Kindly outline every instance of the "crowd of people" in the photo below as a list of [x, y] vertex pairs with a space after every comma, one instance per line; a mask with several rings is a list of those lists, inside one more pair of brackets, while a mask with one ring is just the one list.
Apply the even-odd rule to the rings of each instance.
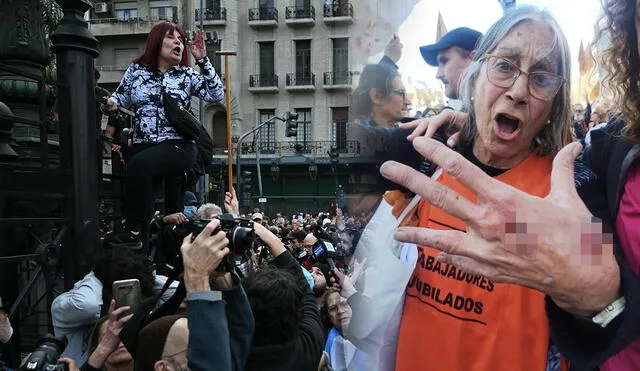
[[[123, 233], [108, 233], [92, 270], [70, 290], [56, 297], [51, 308], [55, 336], [66, 338], [67, 345], [59, 360], [73, 370], [447, 370], [631, 371], [640, 369], [640, 270], [640, 124], [640, 83], [636, 0], [603, 0], [603, 15], [596, 38], [608, 38], [610, 46], [598, 56], [606, 73], [603, 83], [613, 94], [583, 108], [570, 102], [571, 60], [564, 32], [550, 13], [528, 6], [516, 7], [494, 23], [484, 35], [465, 27], [452, 30], [435, 43], [419, 49], [426, 63], [436, 67], [448, 98], [460, 101], [460, 109], [445, 108], [406, 120], [408, 100], [397, 63], [403, 46], [395, 36], [380, 63], [365, 66], [353, 95], [353, 134], [374, 136], [384, 150], [372, 150], [380, 161], [371, 177], [347, 188], [346, 207], [328, 212], [267, 215], [259, 209], [241, 213], [234, 190], [227, 191], [223, 205], [199, 204], [193, 192], [184, 192], [183, 173], [195, 161], [196, 145], [175, 130], [163, 109], [164, 92], [188, 106], [191, 94], [213, 102], [223, 100], [221, 80], [204, 54], [201, 34], [189, 46], [203, 73], [188, 67], [183, 30], [168, 21], [154, 25], [144, 53], [134, 61], [103, 110], [112, 113], [119, 105], [137, 110], [133, 141], [125, 156], [128, 205]], [[126, 303], [114, 288], [135, 281], [140, 296]], [[13, 332], [4, 308], [0, 308], [0, 341], [6, 342]], [[155, 187], [164, 181], [167, 201], [162, 212], [154, 210]]]

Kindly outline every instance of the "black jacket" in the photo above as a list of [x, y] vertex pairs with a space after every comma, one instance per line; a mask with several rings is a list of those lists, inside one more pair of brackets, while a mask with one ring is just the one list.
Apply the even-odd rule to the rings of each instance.
[[[551, 300], [547, 297], [547, 311], [550, 322], [552, 338], [557, 345], [562, 355], [571, 361], [571, 370], [595, 370], [609, 358], [622, 350], [640, 335], [640, 278], [633, 273], [627, 264], [622, 250], [614, 239], [615, 246], [614, 252], [620, 266], [621, 282], [621, 289], [627, 301], [625, 311], [605, 328], [583, 319], [577, 318], [557, 307]], [[608, 124], [605, 128], [591, 132], [591, 144], [586, 148], [576, 164], [576, 184], [581, 197], [593, 215], [603, 220], [606, 229], [613, 232], [619, 203], [630, 166], [640, 152], [640, 145], [631, 145], [619, 135], [623, 124], [620, 120]]]
[[252, 347], [246, 367], [246, 371], [316, 371], [323, 353], [324, 341], [324, 331], [318, 310], [315, 303], [315, 298], [302, 273], [301, 268], [289, 251], [281, 254], [271, 262], [280, 269], [285, 269], [292, 273], [306, 288], [302, 301], [301, 312], [301, 320], [297, 336], [290, 343]]

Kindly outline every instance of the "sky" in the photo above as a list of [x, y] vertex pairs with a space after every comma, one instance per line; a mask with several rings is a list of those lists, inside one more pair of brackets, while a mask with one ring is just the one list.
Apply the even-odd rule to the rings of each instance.
[[[421, 80], [431, 87], [441, 87], [441, 83], [435, 79], [436, 68], [427, 65], [422, 58], [419, 51], [420, 46], [435, 42], [438, 12], [442, 14], [445, 25], [448, 30], [464, 26], [472, 28], [484, 33], [502, 14], [502, 8], [497, 0], [419, 0], [412, 9], [406, 9], [408, 16], [400, 26], [397, 33], [403, 45], [403, 53], [399, 65], [405, 84], [414, 85]], [[530, 4], [549, 11], [555, 16], [566, 36], [570, 45], [572, 60], [572, 81], [578, 76], [578, 52], [581, 40], [586, 45], [593, 39], [594, 25], [600, 13], [600, 0], [518, 0], [516, 4]], [[382, 54], [378, 54], [369, 61], [378, 61]], [[401, 7], [402, 1], [392, 0]]]

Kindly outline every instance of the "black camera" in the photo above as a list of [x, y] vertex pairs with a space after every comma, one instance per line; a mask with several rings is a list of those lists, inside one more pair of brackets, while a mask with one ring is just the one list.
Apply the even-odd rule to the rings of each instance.
[[33, 371], [64, 371], [68, 370], [67, 364], [59, 363], [58, 360], [66, 347], [67, 343], [65, 337], [55, 337], [48, 334], [39, 340], [36, 347], [22, 367], [19, 368], [20, 371], [26, 370]]
[[[229, 248], [232, 254], [241, 255], [252, 249], [255, 241], [255, 234], [253, 221], [242, 218], [235, 218], [230, 214], [223, 214], [214, 218], [219, 219], [220, 223], [218, 227], [213, 233], [217, 233], [220, 231], [226, 232], [226, 236], [229, 241]], [[191, 222], [190, 228], [190, 232], [193, 236], [197, 236], [211, 220], [209, 219], [196, 219]]]

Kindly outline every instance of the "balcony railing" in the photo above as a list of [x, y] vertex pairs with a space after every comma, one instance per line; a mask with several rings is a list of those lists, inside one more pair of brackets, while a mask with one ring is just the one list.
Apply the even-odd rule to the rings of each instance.
[[287, 6], [286, 9], [286, 19], [298, 19], [311, 18], [315, 20], [315, 8], [312, 6]]
[[255, 74], [250, 76], [249, 87], [253, 88], [264, 87], [278, 87], [278, 76], [274, 74]]
[[338, 4], [324, 4], [324, 16], [329, 18], [334, 17], [353, 17], [353, 4], [345, 2]]
[[141, 17], [133, 17], [124, 19], [118, 18], [94, 18], [89, 20], [88, 23], [91, 24], [101, 24], [108, 23], [112, 24], [119, 23], [147, 23], [150, 21], [147, 19], [145, 19]]
[[315, 85], [315, 74], [313, 73], [300, 74], [296, 73], [288, 73], [286, 76], [286, 86], [306, 86]]
[[[261, 154], [271, 154], [280, 156], [295, 155], [312, 155], [318, 157], [328, 157], [327, 153], [331, 147], [336, 145], [336, 141], [308, 141], [304, 142], [288, 141], [276, 142], [267, 142], [243, 143], [241, 153], [244, 154], [254, 154], [256, 151], [256, 146], [260, 144], [260, 150]], [[345, 141], [340, 144], [345, 144], [339, 149], [342, 154], [356, 155], [360, 154], [360, 142], [356, 141]]]
[[324, 74], [323, 85], [329, 85], [327, 86], [336, 85], [352, 85], [352, 78], [351, 74], [347, 71], [341, 71], [339, 72], [325, 72]]
[[[219, 8], [211, 9], [208, 8], [204, 9], [204, 19], [205, 21], [212, 20], [226, 20], [227, 18], [227, 12], [226, 8], [222, 7]], [[195, 20], [198, 21], [200, 20], [200, 9], [196, 9], [195, 12]]]
[[255, 8], [249, 9], [249, 21], [271, 21], [273, 20], [278, 21], [278, 10], [274, 7], [263, 7], [261, 8]]

